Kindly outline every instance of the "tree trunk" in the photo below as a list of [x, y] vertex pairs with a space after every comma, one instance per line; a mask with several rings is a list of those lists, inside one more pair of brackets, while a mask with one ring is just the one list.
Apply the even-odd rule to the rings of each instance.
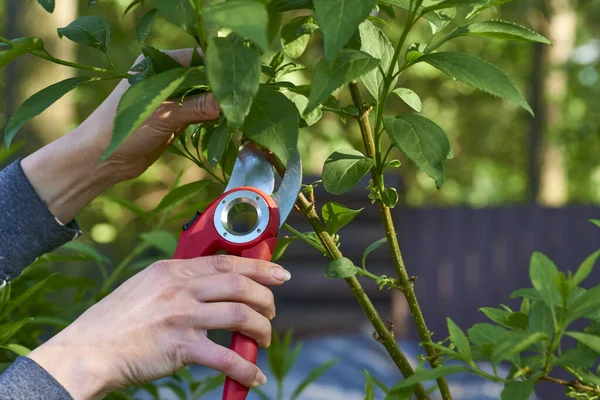
[[[55, 57], [74, 61], [76, 56], [74, 43], [66, 39], [60, 40], [55, 29], [66, 26], [75, 19], [78, 13], [78, 0], [62, 0], [57, 2], [55, 12], [49, 15], [36, 1], [20, 5], [20, 23], [22, 36], [33, 36], [42, 38], [48, 51]], [[20, 62], [21, 71], [19, 85], [19, 104], [33, 94], [50, 85], [68, 78], [75, 76], [75, 70], [70, 68], [53, 64], [47, 61], [30, 56], [25, 56]], [[70, 92], [38, 117], [34, 118], [28, 129], [35, 131], [42, 144], [49, 142], [68, 132], [74, 126], [76, 113], [74, 95]], [[17, 136], [31, 142], [26, 134]], [[32, 23], [32, 21], [43, 21], [43, 23]], [[29, 146], [27, 150], [33, 150]], [[19, 2], [21, 0], [10, 0]]]
[[545, 106], [545, 110], [539, 117], [545, 119], [540, 123], [546, 128], [542, 138], [540, 159], [539, 190], [537, 197], [539, 203], [546, 206], [562, 206], [568, 201], [568, 190], [564, 156], [557, 138], [563, 124], [563, 106], [567, 93], [568, 77], [564, 67], [574, 47], [576, 28], [576, 14], [568, 0], [548, 0], [545, 5], [547, 12], [547, 18], [543, 32], [552, 42], [554, 46], [546, 46], [543, 58], [547, 72], [545, 76], [543, 93]]

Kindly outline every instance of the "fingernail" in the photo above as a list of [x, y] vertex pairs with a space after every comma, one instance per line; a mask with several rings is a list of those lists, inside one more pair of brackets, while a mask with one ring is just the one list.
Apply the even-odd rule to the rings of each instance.
[[259, 370], [257, 373], [256, 380], [254, 386], [254, 387], [259, 386], [266, 384], [267, 380], [267, 378], [262, 371]]
[[284, 269], [280, 268], [272, 268], [271, 271], [271, 276], [275, 279], [281, 281], [288, 282], [291, 278], [291, 273], [288, 271]]

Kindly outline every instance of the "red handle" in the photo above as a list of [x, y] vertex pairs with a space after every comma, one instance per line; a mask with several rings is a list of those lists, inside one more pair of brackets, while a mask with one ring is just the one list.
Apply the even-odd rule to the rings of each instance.
[[[213, 255], [223, 250], [228, 254], [249, 258], [270, 261], [277, 242], [277, 236], [279, 225], [279, 214], [276, 205], [271, 197], [254, 188], [248, 187], [240, 187], [224, 194], [212, 203], [203, 214], [199, 215], [180, 236], [174, 259], [187, 259], [205, 256]], [[266, 202], [269, 208], [269, 223], [260, 236], [248, 243], [237, 244], [228, 241], [219, 235], [214, 225], [214, 215], [217, 207], [224, 197], [241, 190], [249, 190], [261, 196]], [[246, 360], [256, 363], [258, 351], [258, 346], [255, 341], [237, 332], [233, 332], [230, 348]], [[222, 400], [245, 400], [250, 389], [233, 380], [227, 378], [225, 384]]]

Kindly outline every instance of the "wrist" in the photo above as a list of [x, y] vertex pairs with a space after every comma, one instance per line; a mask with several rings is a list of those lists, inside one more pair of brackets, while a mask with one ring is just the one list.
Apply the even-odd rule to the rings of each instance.
[[77, 350], [64, 346], [54, 344], [50, 341], [31, 352], [27, 357], [33, 360], [51, 375], [71, 396], [75, 400], [90, 400], [101, 399], [108, 391], [108, 386], [102, 372], [99, 368], [101, 364], [97, 358], [85, 351]]
[[47, 205], [52, 214], [60, 221], [65, 224], [71, 221], [85, 206], [109, 187], [118, 182], [117, 174], [113, 173], [110, 163], [99, 163], [102, 152], [96, 144], [90, 141], [91, 135], [82, 134], [78, 129], [49, 144], [22, 160], [21, 165], [25, 174], [40, 197]]

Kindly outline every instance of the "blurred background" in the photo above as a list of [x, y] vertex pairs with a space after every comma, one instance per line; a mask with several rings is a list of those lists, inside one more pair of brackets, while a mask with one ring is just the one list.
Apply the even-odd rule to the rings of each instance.
[[[460, 38], [447, 43], [443, 49], [467, 52], [496, 64], [509, 75], [534, 108], [535, 119], [516, 106], [448, 79], [435, 69], [420, 64], [402, 75], [400, 85], [415, 90], [423, 99], [423, 114], [441, 126], [449, 135], [456, 156], [446, 163], [446, 183], [442, 189], [408, 162], [387, 177], [388, 185], [397, 187], [401, 200], [394, 212], [404, 255], [435, 340], [446, 338], [445, 317], [450, 316], [463, 328], [486, 318], [476, 309], [506, 303], [511, 291], [528, 285], [528, 261], [532, 251], [544, 251], [563, 270], [573, 270], [600, 245], [597, 228], [586, 220], [600, 217], [600, 84], [600, 0], [519, 0], [501, 6], [498, 12], [488, 11], [486, 17], [513, 21], [533, 29], [552, 40], [553, 46], [479, 38]], [[276, 323], [279, 328], [293, 327], [300, 338], [361, 331], [368, 324], [344, 282], [328, 280], [322, 275], [327, 260], [302, 243], [294, 242], [281, 262], [295, 275], [290, 285], [277, 292], [279, 314]], [[0, 30], [4, 37], [36, 36], [42, 38], [51, 54], [63, 59], [104, 66], [103, 54], [58, 38], [56, 28], [67, 26], [76, 16], [87, 14], [87, 1], [58, 0], [54, 14], [47, 14], [35, 1], [0, 0]], [[26, 155], [79, 125], [113, 89], [115, 82], [99, 82], [76, 90], [24, 127], [18, 136], [18, 150], [8, 156], [3, 148], [1, 166]], [[77, 220], [86, 233], [82, 240], [98, 248], [116, 264], [151, 226], [114, 202], [97, 200]], [[4, 126], [11, 114], [27, 97], [49, 85], [78, 73], [27, 55], [0, 71], [0, 125]], [[155, 207], [180, 175], [182, 184], [202, 178], [202, 173], [190, 162], [167, 154], [139, 179], [114, 187], [108, 195], [129, 199], [146, 210]], [[326, 113], [321, 123], [301, 131], [300, 144], [308, 183], [318, 178], [325, 158], [336, 149], [353, 146], [361, 149], [361, 138], [354, 120], [340, 121], [336, 115]], [[90, 13], [103, 15], [112, 26], [111, 56], [120, 70], [129, 67], [142, 50], [135, 38], [135, 27], [144, 12], [139, 9], [122, 18], [128, 0], [99, 1]], [[341, 230], [343, 254], [358, 263], [365, 246], [384, 236], [376, 210], [367, 199], [366, 182], [345, 196], [334, 199], [352, 208], [366, 208], [353, 224]], [[402, 300], [366, 281], [364, 285], [384, 317], [392, 317], [398, 338], [418, 340]], [[177, 28], [158, 17], [147, 43], [162, 49], [193, 47], [194, 42]], [[394, 274], [386, 248], [373, 254], [370, 267], [377, 274]], [[317, 32], [301, 61], [310, 68], [321, 57], [320, 36]], [[420, 22], [408, 42], [426, 42], [431, 32], [427, 22]], [[386, 17], [393, 29], [384, 29], [393, 42], [403, 17], [399, 11], [395, 22]], [[392, 99], [389, 113], [412, 112], [401, 100]], [[288, 222], [299, 230], [308, 230], [308, 226], [295, 214]], [[321, 190], [317, 190], [318, 205], [333, 199]], [[338, 92], [343, 105], [351, 104], [347, 91]], [[588, 285], [600, 283], [600, 273], [593, 274]], [[183, 221], [174, 219], [169, 226], [175, 232]], [[293, 77], [299, 84], [306, 80], [301, 72]]]

